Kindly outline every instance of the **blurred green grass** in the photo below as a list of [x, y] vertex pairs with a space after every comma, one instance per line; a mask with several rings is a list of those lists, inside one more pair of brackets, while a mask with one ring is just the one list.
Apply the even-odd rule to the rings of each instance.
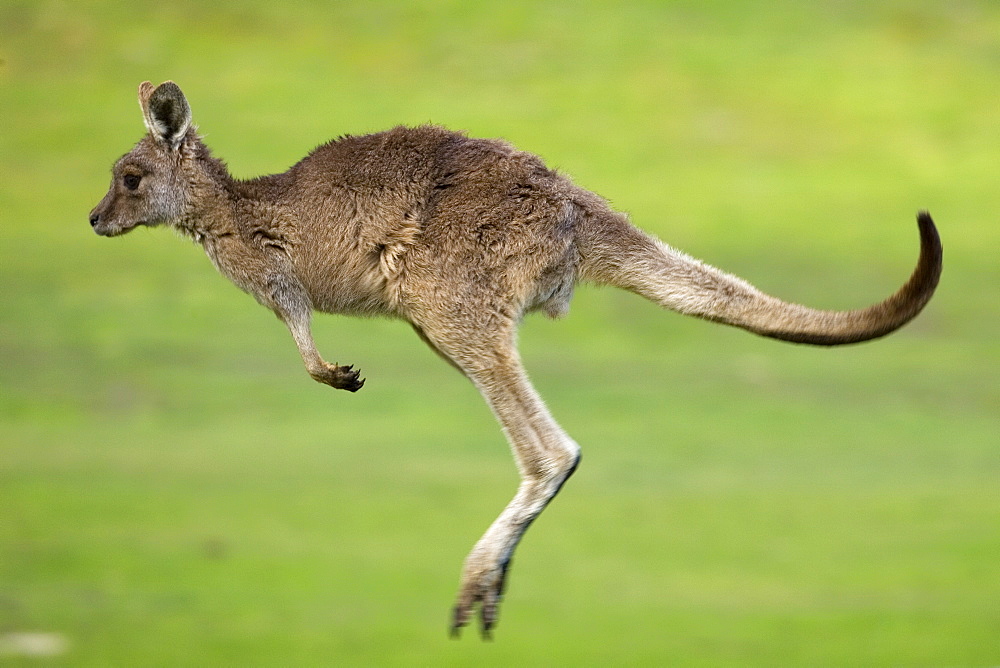
[[[1000, 7], [985, 1], [933, 2], [402, 2], [82, 3], [9, 1], [0, 6], [0, 581], [0, 634], [31, 631], [61, 634], [70, 647], [55, 663], [86, 665], [993, 665], [1000, 659], [1000, 512], [997, 408], [1000, 404], [996, 251]], [[143, 133], [134, 91], [139, 81], [171, 78], [183, 85], [208, 142], [240, 177], [282, 170], [328, 137], [431, 121], [482, 136], [504, 136], [604, 195], [666, 241], [789, 298], [828, 308], [859, 306], [895, 290], [916, 258], [915, 210], [928, 207], [939, 222], [947, 251], [943, 284], [926, 313], [900, 333], [879, 343], [829, 351], [786, 346], [676, 316], [622, 292], [582, 288], [566, 321], [528, 320], [521, 341], [529, 370], [559, 420], [584, 448], [584, 464], [520, 549], [496, 642], [449, 641], [444, 631], [462, 557], [514, 490], [516, 474], [500, 432], [475, 392], [399, 323], [319, 317], [316, 335], [328, 359], [360, 365], [370, 381], [357, 396], [329, 391], [309, 381], [281, 324], [215, 274], [199, 250], [159, 229], [109, 241], [91, 234], [85, 216], [106, 189], [110, 164]]]

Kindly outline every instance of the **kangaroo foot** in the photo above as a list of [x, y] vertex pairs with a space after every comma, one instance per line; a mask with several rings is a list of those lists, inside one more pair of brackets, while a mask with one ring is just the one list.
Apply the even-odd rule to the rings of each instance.
[[460, 635], [461, 628], [467, 625], [478, 604], [480, 628], [483, 639], [489, 640], [498, 619], [498, 609], [503, 596], [509, 564], [509, 559], [481, 569], [471, 570], [467, 568], [453, 613], [451, 634], [454, 638]]

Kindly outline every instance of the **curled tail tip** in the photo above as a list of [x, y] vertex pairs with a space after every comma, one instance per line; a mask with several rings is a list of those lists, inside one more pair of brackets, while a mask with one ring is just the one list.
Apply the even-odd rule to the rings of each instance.
[[920, 210], [917, 215], [918, 226], [922, 237], [939, 242], [939, 237], [935, 223], [929, 211], [925, 210]]
[[917, 213], [917, 218], [921, 239], [922, 251], [928, 255], [930, 259], [930, 264], [935, 265], [937, 273], [940, 273], [940, 267], [943, 253], [941, 240], [935, 224], [930, 214], [927, 210], [922, 210]]
[[898, 329], [918, 315], [934, 294], [941, 276], [943, 251], [938, 231], [929, 212], [921, 209], [917, 215], [920, 237], [920, 255], [916, 267], [909, 280], [892, 297], [866, 308], [852, 311], [820, 312], [800, 306], [803, 317], [801, 322], [775, 329], [766, 322], [763, 327], [748, 326], [739, 323], [735, 324], [768, 337], [799, 343], [829, 346], [856, 343], [884, 336]]
[[941, 245], [940, 237], [936, 226], [929, 211], [925, 210], [920, 210], [917, 215], [917, 221], [921, 236], [922, 242], [932, 247], [936, 248], [938, 253], [940, 253]]

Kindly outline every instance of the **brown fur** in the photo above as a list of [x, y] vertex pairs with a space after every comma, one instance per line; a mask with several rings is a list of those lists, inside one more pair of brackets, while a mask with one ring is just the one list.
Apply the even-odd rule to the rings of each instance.
[[823, 345], [851, 343], [886, 335], [914, 317], [932, 296], [941, 270], [941, 246], [929, 214], [920, 213], [921, 253], [914, 276], [893, 297], [866, 309], [846, 312], [817, 311], [765, 296], [746, 282], [690, 258], [637, 229], [601, 199], [548, 168], [536, 157], [498, 140], [475, 139], [437, 127], [398, 128], [365, 136], [348, 136], [321, 146], [284, 173], [246, 181], [233, 180], [223, 163], [212, 156], [191, 126], [191, 110], [181, 90], [171, 81], [156, 87], [145, 81], [138, 93], [148, 134], [115, 164], [111, 189], [89, 216], [95, 232], [105, 236], [121, 235], [139, 225], [170, 225], [200, 243], [219, 271], [274, 312], [287, 324], [310, 375], [317, 381], [354, 392], [364, 384], [354, 368], [326, 363], [317, 351], [309, 328], [312, 311], [397, 317], [409, 321], [422, 339], [477, 385], [509, 439], [522, 479], [517, 494], [468, 555], [451, 626], [456, 631], [466, 624], [478, 604], [484, 634], [494, 627], [508, 565], [522, 534], [576, 468], [580, 449], [553, 419], [523, 372], [515, 345], [516, 328], [525, 314], [538, 309], [554, 317], [566, 312], [575, 285], [582, 281], [610, 284], [636, 292], [668, 308], [783, 340]]

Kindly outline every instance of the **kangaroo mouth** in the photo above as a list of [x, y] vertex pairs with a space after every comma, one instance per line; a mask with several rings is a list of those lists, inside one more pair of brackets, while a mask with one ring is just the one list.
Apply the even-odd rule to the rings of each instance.
[[139, 221], [127, 224], [121, 224], [109, 223], [102, 221], [98, 221], [92, 225], [94, 232], [100, 236], [107, 237], [113, 237], [122, 235], [132, 230], [141, 225], [145, 225], [147, 221]]

